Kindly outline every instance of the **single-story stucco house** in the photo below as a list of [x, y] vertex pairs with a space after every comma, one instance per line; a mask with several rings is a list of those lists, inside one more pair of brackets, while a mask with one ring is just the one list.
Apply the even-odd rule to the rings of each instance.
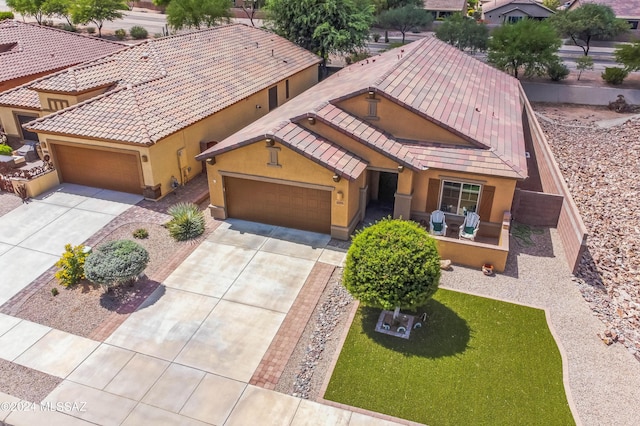
[[76, 66], [0, 94], [0, 119], [10, 131], [15, 111], [29, 111], [34, 119], [22, 127], [38, 135], [44, 155], [50, 155], [58, 174], [58, 181], [141, 194], [150, 199], [159, 199], [202, 172], [204, 165], [195, 159], [196, 155], [296, 96], [317, 83], [319, 57], [270, 32], [240, 24], [235, 24], [202, 31], [147, 41], [93, 61]]
[[518, 80], [479, 61], [432, 36], [357, 63], [338, 72], [285, 105], [222, 141], [196, 158], [207, 162], [212, 215], [221, 219], [232, 217], [331, 234], [335, 238], [347, 240], [363, 217], [370, 201], [391, 201], [395, 217], [428, 220], [431, 212], [438, 209], [445, 212], [448, 222], [459, 223], [468, 211], [478, 212], [482, 221], [480, 233], [497, 237], [503, 227], [504, 213], [510, 211], [516, 183], [528, 177], [525, 148], [526, 99]]
[[514, 23], [522, 19], [528, 19], [543, 20], [556, 13], [535, 0], [496, 0], [483, 4], [483, 18], [486, 23], [499, 25], [505, 23]]
[[461, 13], [466, 16], [467, 0], [423, 0], [423, 9], [424, 9], [432, 13], [434, 19], [444, 19], [455, 13]]

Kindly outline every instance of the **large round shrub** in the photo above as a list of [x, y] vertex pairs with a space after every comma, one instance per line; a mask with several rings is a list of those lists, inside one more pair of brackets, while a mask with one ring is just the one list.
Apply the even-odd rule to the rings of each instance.
[[365, 305], [378, 307], [389, 310], [396, 308], [413, 309], [425, 304], [438, 288], [440, 277], [440, 258], [435, 242], [423, 228], [414, 222], [389, 218], [380, 221], [364, 229], [355, 236], [347, 255], [343, 279], [343, 283], [352, 296]]
[[192, 239], [197, 237], [203, 233], [205, 228], [205, 221], [203, 212], [199, 210], [198, 206], [192, 203], [179, 203], [172, 206], [168, 209], [168, 213], [172, 216], [172, 220], [168, 222], [167, 227], [171, 236], [178, 241], [182, 241]]
[[134, 241], [128, 240], [116, 240], [104, 244], [94, 249], [85, 262], [84, 269], [86, 278], [92, 282], [102, 285], [106, 288], [135, 280], [145, 269], [149, 261], [149, 255], [146, 249]]
[[137, 40], [146, 39], [148, 36], [148, 32], [144, 27], [138, 26], [134, 26], [129, 30], [131, 37]]

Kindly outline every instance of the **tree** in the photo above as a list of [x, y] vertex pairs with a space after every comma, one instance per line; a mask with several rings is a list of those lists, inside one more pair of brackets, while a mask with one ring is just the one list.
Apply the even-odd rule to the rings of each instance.
[[71, 10], [71, 0], [46, 0], [44, 3], [42, 8], [43, 12], [46, 16], [51, 16], [60, 18], [64, 18], [67, 22], [69, 26], [72, 26], [71, 17], [70, 19]]
[[84, 270], [86, 278], [92, 282], [101, 285], [108, 290], [109, 287], [133, 281], [143, 272], [149, 261], [149, 255], [146, 249], [134, 241], [128, 240], [116, 240], [104, 244], [94, 249], [86, 259], [84, 265]]
[[617, 62], [623, 65], [627, 71], [636, 71], [640, 70], [640, 40], [636, 40], [631, 44], [623, 44], [616, 47], [615, 52], [615, 57]]
[[241, 7], [250, 21], [251, 25], [255, 26], [253, 19], [254, 19], [256, 11], [264, 6], [264, 0], [243, 0], [241, 3]]
[[485, 51], [487, 47], [489, 35], [488, 29], [486, 25], [464, 16], [458, 12], [447, 19], [436, 29], [436, 37], [454, 46], [463, 51], [469, 48], [472, 52], [479, 51]]
[[505, 24], [495, 30], [489, 43], [488, 54], [488, 61], [497, 68], [511, 73], [518, 78], [520, 68], [524, 68], [525, 76], [542, 75], [546, 73], [547, 65], [559, 60], [556, 53], [562, 42], [554, 31], [544, 22], [526, 19], [513, 24]]
[[204, 26], [209, 27], [213, 26], [222, 21], [227, 20], [230, 16], [229, 6], [230, 2], [227, 0], [172, 0], [166, 8], [167, 22], [174, 29], [191, 28], [200, 29]]
[[103, 26], [104, 22], [109, 22], [123, 17], [122, 10], [128, 10], [127, 4], [122, 0], [76, 0], [71, 7], [71, 13], [72, 21], [76, 24], [86, 24], [90, 22], [94, 23], [98, 29], [99, 37], [102, 37], [101, 30]]
[[366, 228], [354, 237], [348, 252], [343, 277], [343, 283], [351, 295], [365, 305], [373, 306], [388, 310], [395, 309], [396, 318], [400, 309], [412, 309], [423, 305], [437, 290], [440, 278], [440, 259], [435, 242], [423, 228], [414, 222], [388, 218]]
[[392, 9], [382, 12], [378, 18], [378, 23], [384, 28], [389, 28], [397, 30], [402, 33], [402, 42], [404, 45], [406, 32], [415, 28], [422, 28], [427, 26], [432, 22], [433, 18], [431, 13], [421, 8], [418, 8], [414, 5], [408, 5], [400, 8]]
[[369, 29], [374, 19], [373, 14], [373, 7], [367, 2], [356, 2], [352, 0], [301, 0], [297, 1], [281, 0], [267, 0], [266, 8], [268, 13], [268, 21], [275, 33], [310, 51], [319, 54], [323, 59], [323, 67], [330, 53], [343, 54], [348, 53], [364, 46], [369, 34]]
[[558, 0], [543, 0], [543, 5], [549, 9], [555, 12], [560, 5], [560, 1]]
[[6, 3], [12, 10], [24, 16], [31, 16], [35, 18], [40, 26], [45, 15], [42, 8], [46, 0], [7, 0]]
[[582, 56], [576, 60], [576, 67], [578, 71], [578, 75], [577, 80], [580, 80], [581, 76], [582, 73], [586, 70], [593, 70], [594, 68], [594, 62], [591, 56]]
[[562, 35], [571, 38], [575, 45], [581, 47], [585, 56], [588, 55], [591, 41], [595, 38], [610, 38], [629, 30], [629, 25], [627, 21], [616, 18], [614, 13], [610, 7], [604, 5], [592, 3], [587, 3], [572, 11], [567, 10], [561, 11], [548, 18], [548, 22]]

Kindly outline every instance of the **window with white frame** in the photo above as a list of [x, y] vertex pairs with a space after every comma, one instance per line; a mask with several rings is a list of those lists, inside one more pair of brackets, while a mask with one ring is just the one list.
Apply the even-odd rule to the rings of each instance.
[[479, 198], [481, 190], [481, 185], [469, 183], [444, 180], [440, 200], [440, 209], [444, 212], [460, 215], [466, 215], [467, 211], [476, 212], [478, 208]]

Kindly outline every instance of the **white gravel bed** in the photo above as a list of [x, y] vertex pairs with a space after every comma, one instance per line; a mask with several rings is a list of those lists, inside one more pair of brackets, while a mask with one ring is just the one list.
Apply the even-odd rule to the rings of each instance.
[[0, 377], [3, 377], [0, 381], [0, 392], [14, 396], [23, 400], [36, 403], [40, 403], [50, 392], [62, 382], [62, 379], [12, 362], [6, 360], [0, 359]]
[[547, 318], [561, 350], [564, 354], [565, 388], [568, 382], [568, 397], [575, 409], [576, 420], [585, 425], [638, 425], [637, 405], [640, 400], [640, 365], [622, 344], [605, 345], [596, 334], [602, 330], [602, 323], [592, 313], [575, 284], [566, 263], [563, 250], [556, 229], [551, 229], [531, 236], [533, 243], [532, 247], [522, 247], [512, 238], [507, 268], [504, 274], [487, 277], [478, 270], [455, 266], [452, 271], [443, 271], [441, 282], [442, 287], [539, 307], [547, 310]]

